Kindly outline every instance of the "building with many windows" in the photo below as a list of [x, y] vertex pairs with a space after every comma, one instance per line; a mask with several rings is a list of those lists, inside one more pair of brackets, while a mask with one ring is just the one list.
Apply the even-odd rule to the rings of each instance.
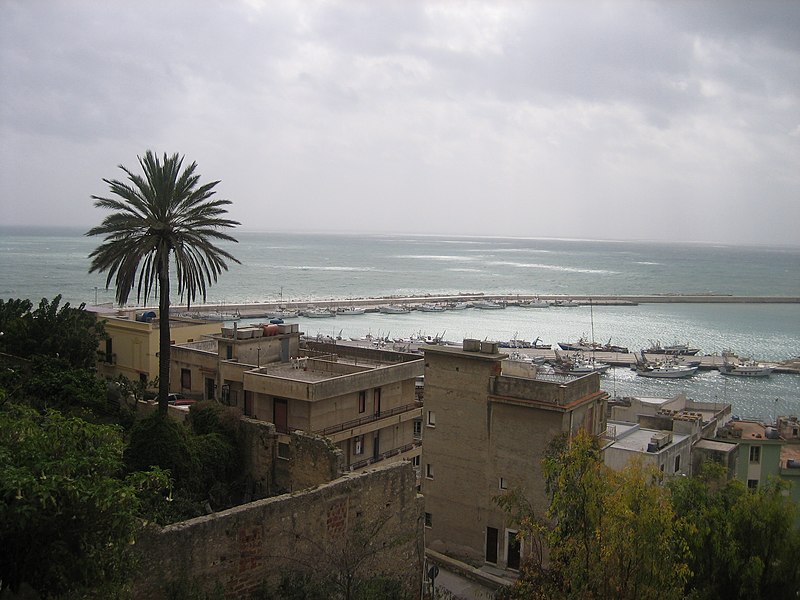
[[423, 419], [422, 490], [425, 500], [426, 548], [479, 567], [486, 564], [505, 569], [518, 569], [524, 552], [517, 538], [517, 530], [494, 499], [509, 490], [519, 490], [530, 502], [536, 513], [543, 515], [548, 505], [540, 463], [548, 444], [561, 433], [570, 436], [583, 429], [595, 436], [602, 436], [606, 429], [606, 393], [600, 389], [599, 373], [576, 378], [556, 377], [547, 379], [538, 376], [533, 368], [521, 368], [499, 352], [497, 343], [464, 340], [463, 347], [433, 346], [425, 347], [425, 398]]

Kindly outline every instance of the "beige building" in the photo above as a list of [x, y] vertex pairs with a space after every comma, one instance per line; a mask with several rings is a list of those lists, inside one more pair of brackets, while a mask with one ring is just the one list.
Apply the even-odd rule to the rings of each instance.
[[514, 527], [494, 499], [508, 490], [519, 489], [528, 498], [537, 514], [544, 515], [547, 503], [540, 463], [547, 446], [558, 434], [572, 435], [582, 428], [596, 436], [604, 434], [607, 394], [600, 389], [599, 374], [592, 374], [578, 378], [539, 378], [533, 368], [505, 360], [508, 356], [498, 352], [497, 343], [465, 339], [463, 347], [432, 346], [425, 349], [424, 446], [422, 460], [422, 491], [425, 498], [426, 547], [475, 566], [490, 564], [501, 568], [518, 569], [522, 555]]
[[342, 450], [345, 469], [356, 469], [384, 459], [398, 460], [406, 459], [418, 466], [421, 449], [421, 403], [416, 398], [416, 381], [423, 371], [423, 360], [417, 355], [351, 346], [301, 341], [297, 324], [283, 324], [266, 327], [226, 328], [202, 341], [175, 346], [172, 351], [171, 380], [175, 382], [174, 390], [196, 398], [215, 398], [226, 404], [240, 407], [246, 416], [273, 423], [281, 436], [279, 451], [286, 452], [290, 432], [297, 430], [323, 435]]
[[[103, 322], [108, 338], [101, 342], [98, 352], [97, 370], [100, 376], [112, 379], [122, 375], [133, 381], [152, 381], [158, 376], [159, 324], [156, 312], [151, 310], [108, 309], [101, 307], [87, 307], [87, 312], [93, 312], [98, 320]], [[171, 344], [181, 344], [201, 339], [205, 336], [219, 332], [221, 324], [184, 318], [170, 317]]]

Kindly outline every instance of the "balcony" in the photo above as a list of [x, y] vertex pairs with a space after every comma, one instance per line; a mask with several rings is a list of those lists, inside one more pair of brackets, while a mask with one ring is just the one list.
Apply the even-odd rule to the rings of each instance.
[[411, 411], [415, 409], [421, 409], [423, 403], [419, 402], [416, 402], [406, 405], [393, 408], [389, 410], [355, 419], [335, 425], [327, 427], [321, 430], [314, 431], [317, 435], [329, 436], [384, 419]]
[[372, 457], [355, 462], [350, 465], [347, 468], [351, 471], [363, 468], [369, 465], [410, 451], [421, 446], [421, 442], [416, 442], [416, 441], [400, 447], [381, 453], [376, 457]]

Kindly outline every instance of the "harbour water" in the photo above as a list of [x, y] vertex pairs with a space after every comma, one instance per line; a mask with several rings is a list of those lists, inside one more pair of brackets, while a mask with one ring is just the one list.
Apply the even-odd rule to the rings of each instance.
[[[696, 244], [659, 244], [640, 242], [393, 235], [335, 235], [239, 231], [239, 243], [229, 248], [241, 261], [208, 290], [208, 303], [278, 302], [470, 293], [525, 295], [724, 294], [750, 296], [800, 297], [800, 247], [742, 247]], [[692, 343], [705, 355], [729, 349], [740, 355], [779, 362], [800, 355], [800, 304], [662, 304], [603, 306], [573, 308], [477, 310], [397, 315], [370, 314], [329, 319], [299, 319], [302, 330], [311, 335], [359, 337], [369, 333], [401, 338], [420, 333], [458, 341], [465, 337], [500, 340], [541, 338], [546, 344], [574, 340], [583, 335], [637, 349], [648, 346], [651, 341]], [[88, 273], [88, 254], [99, 242], [74, 229], [0, 229], [0, 298], [51, 298], [59, 293], [72, 304], [112, 303], [114, 290], [105, 290], [105, 276]], [[614, 395], [663, 396], [683, 392], [698, 400], [732, 403], [736, 414], [771, 419], [776, 412], [800, 414], [800, 375], [776, 374], [757, 380], [725, 377], [714, 371], [701, 373], [686, 381], [643, 380], [627, 369], [617, 368], [604, 377], [602, 386]]]

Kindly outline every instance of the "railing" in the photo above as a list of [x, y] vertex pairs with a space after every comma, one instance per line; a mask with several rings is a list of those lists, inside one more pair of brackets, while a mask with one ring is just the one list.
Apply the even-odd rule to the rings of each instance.
[[380, 412], [381, 413], [366, 416], [339, 424], [327, 427], [323, 429], [313, 432], [319, 435], [328, 435], [339, 432], [396, 415], [401, 414], [414, 409], [423, 407], [421, 402], [415, 402], [402, 406], [393, 408], [389, 410]]
[[421, 442], [412, 442], [401, 447], [393, 449], [383, 453], [381, 453], [376, 457], [371, 457], [351, 464], [348, 468], [351, 471], [365, 467], [371, 464], [375, 463], [411, 450], [417, 447], [421, 446]]
[[97, 351], [98, 361], [101, 363], [115, 365], [117, 361], [117, 357], [116, 353], [107, 353], [103, 351]]

